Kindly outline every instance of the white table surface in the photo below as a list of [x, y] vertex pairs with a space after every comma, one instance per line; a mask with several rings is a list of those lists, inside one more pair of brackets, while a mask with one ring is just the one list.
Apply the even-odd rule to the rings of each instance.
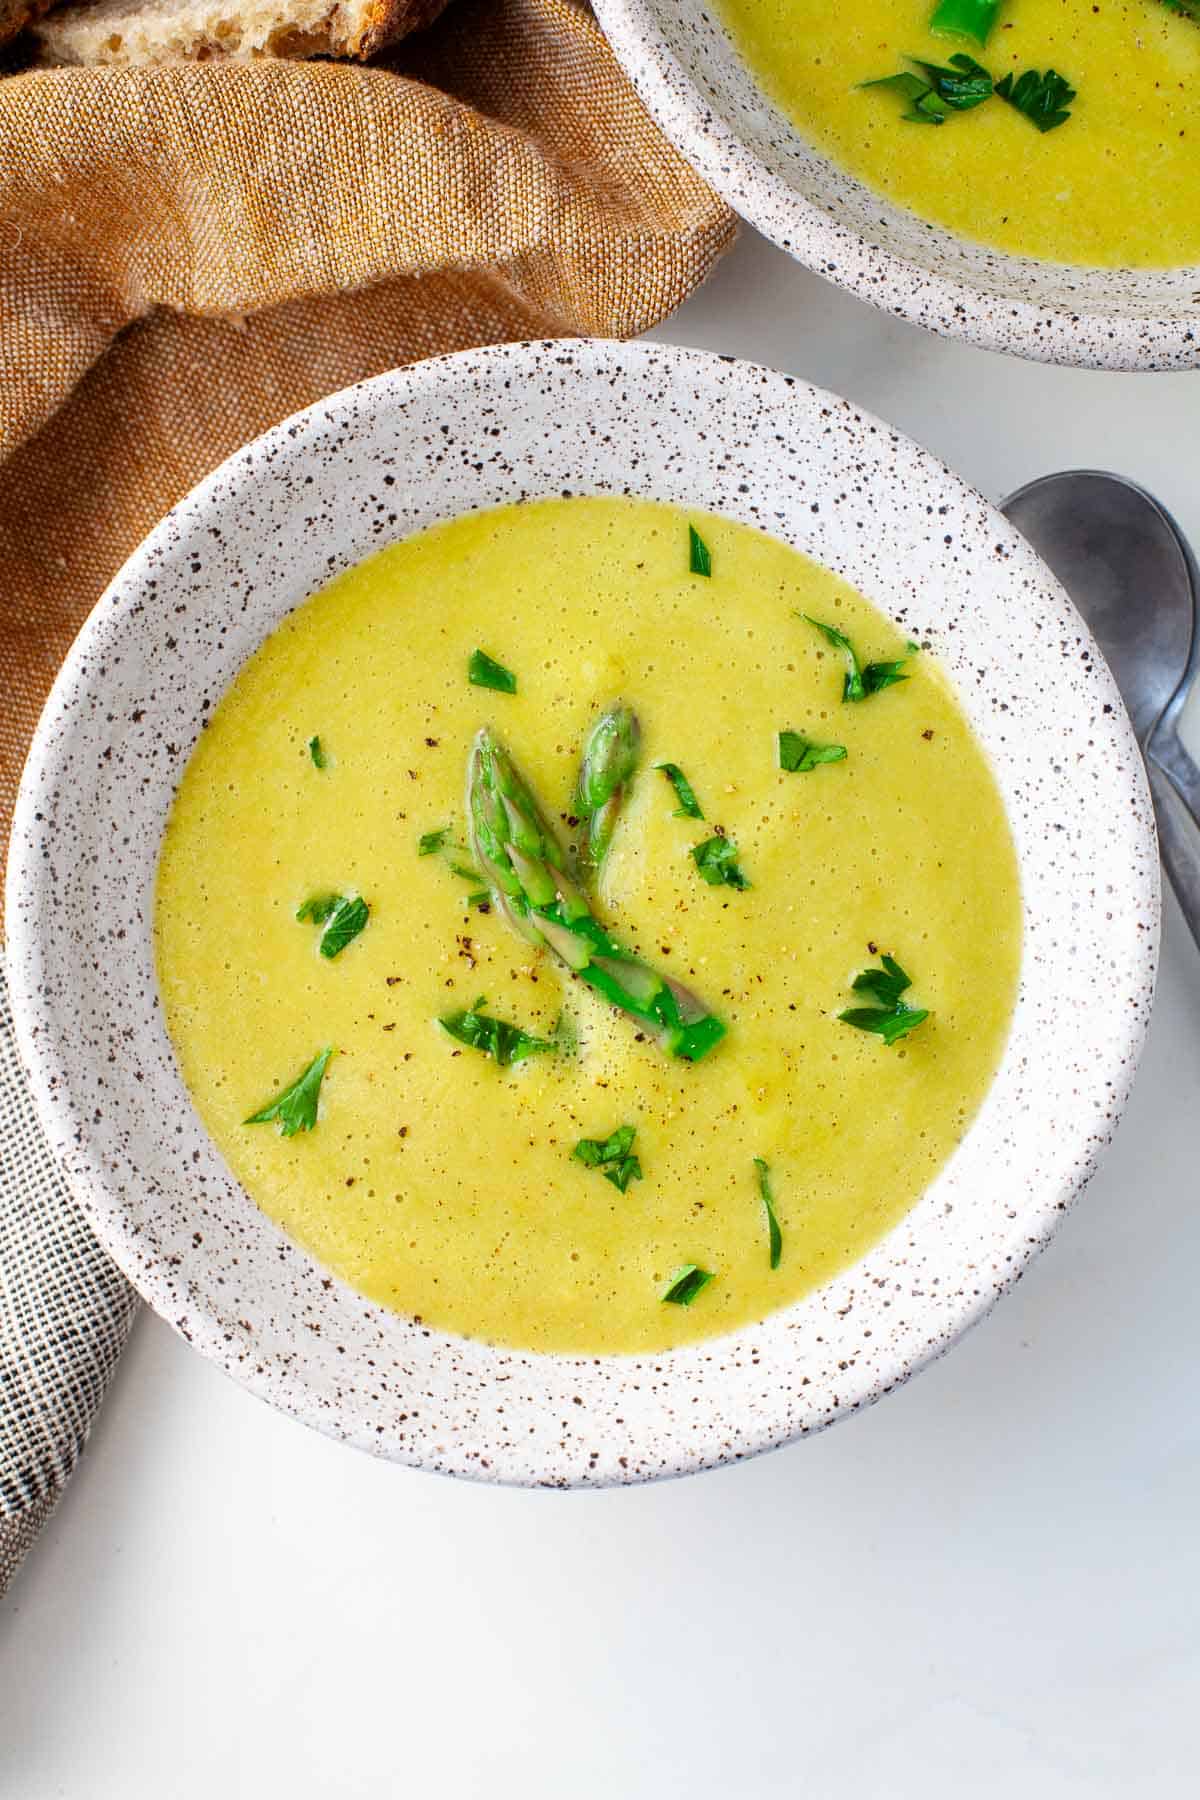
[[[1154, 1026], [1134, 1097], [1103, 1171], [1019, 1289], [943, 1361], [872, 1411], [755, 1463], [653, 1488], [570, 1495], [489, 1490], [378, 1464], [286, 1420], [229, 1382], [151, 1316], [142, 1316], [78, 1477], [0, 1610], [0, 1793], [15, 1800], [208, 1800], [347, 1800], [432, 1790], [440, 1799], [653, 1800], [803, 1796], [803, 1800], [1021, 1800], [1200, 1793], [1200, 1301], [1200, 1125], [1200, 960], [1170, 904]], [[1140, 377], [1044, 368], [941, 342], [842, 295], [747, 232], [707, 288], [657, 335], [773, 363], [852, 397], [909, 432], [994, 497], [1053, 467], [1100, 464], [1131, 474], [1158, 492], [1200, 544], [1200, 374]]]

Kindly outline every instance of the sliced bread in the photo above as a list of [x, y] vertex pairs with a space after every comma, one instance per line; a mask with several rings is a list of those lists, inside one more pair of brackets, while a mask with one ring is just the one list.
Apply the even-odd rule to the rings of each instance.
[[42, 14], [52, 0], [0, 0], [0, 44], [7, 42]]
[[[59, 7], [36, 28], [44, 62], [63, 65], [131, 65], [186, 59], [337, 56], [364, 59], [413, 30], [430, 24], [446, 0], [305, 0], [96, 0]], [[0, 18], [5, 8], [22, 0], [0, 0]]]

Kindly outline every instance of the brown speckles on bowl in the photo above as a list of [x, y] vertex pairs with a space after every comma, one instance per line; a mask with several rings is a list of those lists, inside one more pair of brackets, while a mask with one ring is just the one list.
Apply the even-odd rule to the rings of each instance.
[[[264, 1398], [333, 1435], [399, 1461], [485, 1480], [561, 1486], [636, 1481], [732, 1461], [819, 1428], [885, 1393], [947, 1346], [1015, 1279], [1087, 1179], [1122, 1107], [1145, 1030], [1157, 951], [1159, 870], [1142, 762], [1106, 669], [1061, 590], [1012, 528], [981, 498], [897, 432], [836, 397], [761, 368], [660, 345], [559, 342], [470, 352], [386, 375], [318, 404], [237, 454], [170, 515], [127, 564], [81, 634], [51, 695], [22, 784], [8, 876], [9, 957], [19, 1036], [46, 1131], [104, 1244], [155, 1308], [204, 1353]], [[714, 509], [777, 534], [844, 575], [942, 658], [995, 765], [1019, 853], [1027, 908], [1022, 984], [1011, 1040], [994, 1087], [956, 1156], [900, 1227], [836, 1282], [752, 1329], [653, 1359], [524, 1356], [445, 1335], [365, 1301], [288, 1241], [235, 1183], [192, 1110], [162, 1026], [149, 925], [156, 857], [172, 793], [208, 711], [262, 637], [333, 572], [415, 529], [466, 510], [561, 491], [627, 492]], [[373, 497], [388, 493], [383, 529]]]

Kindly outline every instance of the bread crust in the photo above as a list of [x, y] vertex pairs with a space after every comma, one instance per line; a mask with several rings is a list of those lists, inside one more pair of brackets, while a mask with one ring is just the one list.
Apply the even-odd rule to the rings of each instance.
[[429, 27], [442, 11], [449, 0], [371, 0], [355, 32], [343, 43], [334, 45], [335, 53], [363, 60], [411, 33]]
[[53, 0], [0, 0], [0, 44], [8, 42], [27, 26], [42, 16]]

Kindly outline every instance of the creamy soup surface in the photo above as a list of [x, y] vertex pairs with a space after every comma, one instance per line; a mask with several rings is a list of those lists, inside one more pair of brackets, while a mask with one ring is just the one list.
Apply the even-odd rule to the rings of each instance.
[[[903, 665], [910, 677], [856, 704], [842, 701], [845, 657], [797, 614], [837, 624], [867, 661], [905, 657], [905, 637], [847, 584], [772, 538], [724, 519], [629, 499], [562, 499], [474, 514], [415, 536], [342, 575], [288, 618], [248, 663], [213, 715], [185, 772], [166, 833], [158, 882], [155, 943], [166, 1016], [184, 1078], [205, 1125], [254, 1201], [320, 1261], [370, 1297], [436, 1327], [515, 1347], [592, 1353], [656, 1351], [763, 1319], [857, 1259], [903, 1216], [959, 1141], [998, 1064], [1014, 1004], [1021, 934], [1017, 865], [997, 785], [935, 659], [917, 652]], [[488, 907], [482, 911], [445, 853], [418, 854], [421, 836], [447, 826], [463, 837], [465, 763], [476, 731], [494, 728], [569, 846], [579, 748], [599, 710], [620, 697], [638, 713], [641, 759], [591, 902], [611, 934], [700, 995], [728, 1031], [699, 1063], [681, 1062]], [[892, 1046], [836, 1016], [863, 999], [849, 984], [887, 953], [912, 977], [905, 999], [930, 1017]], [[556, 1046], [508, 1068], [449, 1036], [436, 1022], [483, 997], [483, 1011]], [[285, 1137], [276, 1123], [243, 1123], [331, 1046], [314, 1127]], [[320, 955], [321, 926], [295, 915], [319, 893], [363, 897], [370, 921], [336, 958]], [[622, 1191], [571, 1152], [628, 1124], [643, 1173]], [[704, 884], [691, 851], [720, 829], [735, 845], [748, 888]], [[846, 749], [845, 759], [801, 773], [780, 770], [776, 737], [783, 728]], [[468, 657], [479, 646], [518, 677], [514, 696], [468, 684]], [[755, 1158], [768, 1164], [783, 1248], [773, 1269]], [[678, 1269], [693, 1264], [713, 1277], [688, 1305], [662, 1300]], [[659, 762], [683, 769], [706, 818], [683, 817]], [[689, 522], [711, 551], [711, 577], [689, 572]]]
[[[809, 140], [864, 182], [924, 218], [995, 248], [1051, 261], [1112, 267], [1167, 267], [1200, 263], [1200, 5], [1194, 19], [1180, 16], [1159, 0], [1006, 0], [985, 45], [931, 33], [932, 0], [864, 0], [849, 9], [839, 0], [717, 0], [717, 9], [760, 84]], [[1077, 91], [1067, 122], [1043, 134], [1010, 105], [995, 97], [936, 126], [907, 123], [897, 96], [856, 86], [912, 68], [908, 56], [945, 66], [954, 53], [967, 53], [995, 78], [1054, 68]]]

